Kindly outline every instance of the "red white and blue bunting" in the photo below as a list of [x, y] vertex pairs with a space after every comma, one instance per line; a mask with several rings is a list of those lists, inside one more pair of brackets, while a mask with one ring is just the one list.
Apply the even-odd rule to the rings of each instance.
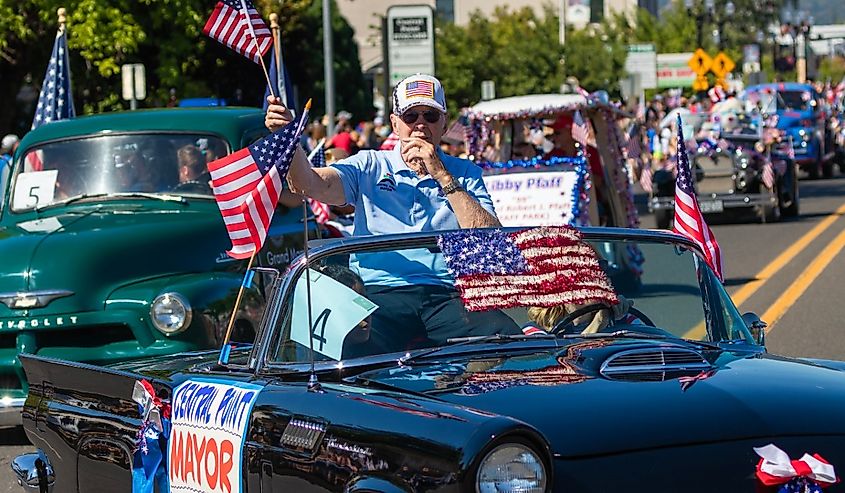
[[170, 433], [170, 404], [164, 401], [158, 397], [152, 385], [146, 380], [135, 381], [132, 398], [138, 405], [142, 423], [137, 435], [136, 449], [133, 454], [132, 467], [133, 493], [154, 493], [156, 486], [159, 491], [169, 491], [169, 486], [166, 462], [164, 458], [167, 450], [167, 443]]

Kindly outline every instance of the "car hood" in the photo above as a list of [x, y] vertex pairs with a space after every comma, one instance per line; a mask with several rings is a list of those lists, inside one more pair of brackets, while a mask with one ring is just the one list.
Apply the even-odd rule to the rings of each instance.
[[[223, 222], [212, 200], [207, 203], [191, 202], [152, 208], [140, 203], [111, 204], [107, 207], [94, 206], [78, 207], [54, 214], [43, 214], [37, 219], [31, 215], [15, 222], [8, 215], [0, 232], [0, 256], [3, 260], [3, 274], [0, 278], [0, 293], [51, 290], [70, 290], [73, 295], [56, 299], [47, 306], [30, 310], [31, 316], [102, 309], [105, 300], [115, 288], [160, 276], [212, 270], [226, 259], [224, 251], [230, 246]], [[0, 304], [0, 316], [20, 316], [23, 310], [12, 310]]]
[[563, 353], [573, 354], [571, 350], [543, 350], [515, 356], [474, 356], [452, 357], [442, 362], [376, 370], [360, 375], [363, 379], [403, 390], [421, 393], [459, 405], [512, 417], [532, 425], [547, 437], [554, 453], [563, 458], [698, 443], [706, 443], [780, 435], [845, 434], [845, 424], [840, 415], [845, 403], [845, 375], [835, 369], [769, 355], [710, 351], [707, 359], [713, 359], [712, 371], [696, 376], [693, 372], [682, 378], [660, 378], [632, 373], [623, 379], [608, 379], [598, 372], [602, 361], [613, 351], [613, 346], [630, 347], [630, 342], [605, 347], [599, 359], [580, 352], [569, 363]]

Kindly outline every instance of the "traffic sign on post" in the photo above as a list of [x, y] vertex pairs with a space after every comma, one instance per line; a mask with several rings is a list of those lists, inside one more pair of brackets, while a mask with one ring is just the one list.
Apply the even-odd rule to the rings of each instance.
[[713, 60], [703, 49], [699, 48], [693, 53], [693, 56], [689, 59], [688, 64], [693, 71], [701, 77], [702, 77], [710, 70]]
[[122, 86], [122, 99], [129, 101], [133, 110], [137, 108], [137, 101], [145, 99], [146, 95], [145, 72], [145, 68], [143, 64], [125, 64], [121, 66]]
[[723, 52], [719, 52], [713, 60], [711, 68], [712, 72], [720, 79], [722, 79], [735, 68], [735, 63], [730, 57]]

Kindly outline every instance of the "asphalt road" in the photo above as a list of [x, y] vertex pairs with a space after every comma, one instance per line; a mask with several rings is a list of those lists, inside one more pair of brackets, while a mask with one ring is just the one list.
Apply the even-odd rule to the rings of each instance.
[[[730, 218], [712, 218], [711, 226], [723, 252], [726, 286], [742, 312], [753, 311], [770, 323], [767, 336], [767, 346], [770, 352], [789, 356], [836, 359], [845, 359], [845, 304], [841, 300], [845, 285], [845, 201], [845, 176], [838, 173], [833, 180], [801, 181], [801, 217], [770, 224], [759, 224], [749, 217], [745, 222]], [[21, 491], [12, 478], [9, 462], [17, 455], [32, 448], [21, 430], [0, 430], [0, 493]], [[654, 227], [653, 217], [645, 213], [642, 218], [642, 228]]]

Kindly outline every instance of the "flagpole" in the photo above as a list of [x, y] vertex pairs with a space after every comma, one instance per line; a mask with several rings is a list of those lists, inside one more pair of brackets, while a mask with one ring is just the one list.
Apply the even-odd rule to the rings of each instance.
[[251, 273], [251, 268], [258, 250], [254, 249], [248, 263], [244, 278], [242, 282], [232, 311], [223, 343], [221, 347], [221, 352], [217, 364], [224, 365], [228, 364], [229, 354], [229, 350], [228, 346], [236, 315], [238, 309], [243, 296], [246, 285], [251, 283], [252, 276]]
[[287, 99], [286, 82], [283, 66], [284, 66], [280, 40], [280, 26], [278, 22], [278, 15], [275, 13], [270, 13], [271, 29], [273, 33], [274, 43], [275, 62], [277, 74], [277, 84], [280, 93], [279, 96], [286, 107], [289, 106]]
[[58, 20], [58, 24], [60, 33], [64, 34], [66, 27], [66, 10], [63, 6], [57, 9]]
[[271, 96], [276, 97], [276, 95], [272, 85], [266, 65], [261, 55], [256, 36], [245, 0], [240, 0], [243, 15], [257, 52], [259, 56], [258, 57], [264, 73], [270, 92]]

